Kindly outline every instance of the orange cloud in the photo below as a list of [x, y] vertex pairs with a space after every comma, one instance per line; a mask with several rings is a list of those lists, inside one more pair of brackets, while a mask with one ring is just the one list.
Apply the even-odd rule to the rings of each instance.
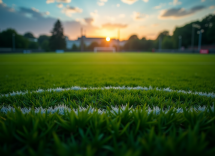
[[148, 17], [148, 15], [139, 13], [140, 12], [133, 12], [133, 15], [132, 16], [135, 21], [141, 21]]
[[108, 23], [103, 25], [102, 24], [102, 28], [110, 30], [119, 29], [125, 28], [128, 26], [125, 24], [114, 24]]

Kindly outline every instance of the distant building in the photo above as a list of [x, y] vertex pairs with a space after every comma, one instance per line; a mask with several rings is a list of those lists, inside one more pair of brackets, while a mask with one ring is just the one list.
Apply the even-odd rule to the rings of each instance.
[[[85, 36], [83, 36], [83, 41], [86, 46], [89, 46], [91, 43], [96, 42], [99, 44], [103, 43], [101, 42], [106, 42], [106, 38], [88, 38]], [[76, 40], [69, 40], [67, 36], [66, 38], [66, 45], [67, 49], [71, 49], [73, 45], [75, 45], [79, 47], [80, 47], [81, 43], [81, 37], [80, 37]], [[110, 41], [110, 45], [112, 48], [115, 44], [116, 47], [118, 44], [118, 40], [116, 39], [111, 39]], [[120, 46], [124, 46], [126, 42], [127, 41], [120, 41], [119, 44]]]

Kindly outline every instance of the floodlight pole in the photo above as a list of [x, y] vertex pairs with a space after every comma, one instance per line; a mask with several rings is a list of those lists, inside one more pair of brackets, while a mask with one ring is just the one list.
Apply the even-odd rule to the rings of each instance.
[[204, 32], [203, 28], [202, 30], [198, 31], [199, 37], [199, 41], [198, 48], [199, 52], [201, 49], [202, 35], [203, 31]]
[[13, 50], [15, 50], [15, 34], [12, 34], [12, 38]]
[[120, 44], [119, 46], [120, 40], [120, 29], [118, 29], [118, 51], [120, 51]]
[[83, 28], [81, 28], [81, 51], [84, 51], [84, 42], [83, 39], [84, 41], [83, 36]]
[[159, 51], [161, 51], [162, 47], [162, 37], [160, 35], [159, 40]]
[[192, 50], [194, 50], [195, 34], [195, 28], [199, 29], [202, 27], [200, 25], [196, 24], [192, 24], [192, 35], [191, 42], [192, 46], [191, 44], [192, 48], [191, 46]]
[[182, 36], [179, 36], [179, 51], [181, 48], [182, 40]]
[[192, 48], [191, 46], [193, 52], [194, 48], [194, 42], [195, 32], [195, 28], [192, 24], [192, 37], [191, 44]]

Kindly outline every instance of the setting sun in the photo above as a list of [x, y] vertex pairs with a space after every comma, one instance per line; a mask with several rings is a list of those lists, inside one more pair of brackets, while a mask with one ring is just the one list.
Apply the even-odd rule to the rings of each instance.
[[110, 37], [107, 37], [106, 40], [107, 41], [109, 42], [110, 41]]

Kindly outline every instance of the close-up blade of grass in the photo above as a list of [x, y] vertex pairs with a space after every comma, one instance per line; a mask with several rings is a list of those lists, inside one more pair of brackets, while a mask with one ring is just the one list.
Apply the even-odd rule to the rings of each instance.
[[215, 153], [214, 143], [215, 131], [215, 121], [214, 110], [206, 112], [185, 111], [184, 113], [178, 114], [174, 111], [170, 111], [167, 113], [163, 113], [156, 115], [152, 113], [149, 115], [142, 109], [138, 108], [130, 114], [126, 113], [126, 109], [120, 113], [109, 115], [96, 113], [96, 112], [89, 114], [87, 110], [77, 115], [74, 111], [60, 116], [56, 114], [38, 114], [32, 113], [24, 115], [18, 110], [14, 113], [1, 114], [0, 125], [0, 149], [2, 154], [15, 155], [18, 153], [22, 155], [32, 155], [32, 151], [36, 155], [40, 154], [45, 155], [85, 155], [92, 152], [92, 155], [124, 155], [127, 153], [141, 155], [189, 155], [192, 153], [207, 155], [211, 155]]

